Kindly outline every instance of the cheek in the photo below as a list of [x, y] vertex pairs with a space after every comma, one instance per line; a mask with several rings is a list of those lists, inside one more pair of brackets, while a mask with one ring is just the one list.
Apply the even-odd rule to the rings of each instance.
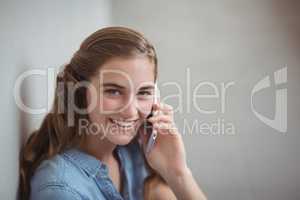
[[109, 98], [104, 97], [99, 103], [99, 105], [98, 105], [101, 111], [116, 111], [122, 108], [123, 105], [124, 107], [124, 105], [123, 101], [119, 99], [115, 99]]
[[146, 117], [147, 116], [150, 114], [152, 108], [153, 102], [152, 100], [146, 100], [142, 101], [139, 101], [138, 105], [138, 109], [143, 115], [144, 116]]
[[95, 122], [103, 122], [103, 121], [107, 114], [109, 114], [112, 112], [116, 111], [122, 106], [122, 102], [119, 100], [114, 99], [114, 100], [107, 98], [99, 98], [96, 102], [95, 104], [89, 104], [88, 108], [88, 112], [91, 120]]

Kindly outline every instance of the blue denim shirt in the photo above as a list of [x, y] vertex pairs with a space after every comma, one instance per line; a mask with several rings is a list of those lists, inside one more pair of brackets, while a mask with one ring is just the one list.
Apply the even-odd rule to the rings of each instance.
[[115, 150], [118, 159], [120, 163], [120, 170], [122, 178], [122, 189], [121, 193], [117, 191], [110, 178], [108, 173], [108, 169], [106, 165], [94, 157], [78, 149], [69, 149], [62, 153], [57, 155], [51, 159], [43, 161], [36, 171], [31, 180], [31, 194], [30, 199], [33, 200], [99, 200], [143, 200], [143, 185], [144, 180], [149, 174], [149, 173], [145, 165], [145, 161], [138, 141], [134, 139], [131, 143], [125, 146], [117, 146]]

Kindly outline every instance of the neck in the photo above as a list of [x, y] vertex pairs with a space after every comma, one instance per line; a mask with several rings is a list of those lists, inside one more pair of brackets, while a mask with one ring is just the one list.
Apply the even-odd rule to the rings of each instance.
[[82, 149], [89, 154], [95, 157], [105, 163], [110, 163], [114, 158], [113, 152], [116, 147], [116, 145], [107, 140], [104, 136], [104, 138], [99, 137], [96, 135], [88, 135], [86, 139], [81, 146], [81, 150]]

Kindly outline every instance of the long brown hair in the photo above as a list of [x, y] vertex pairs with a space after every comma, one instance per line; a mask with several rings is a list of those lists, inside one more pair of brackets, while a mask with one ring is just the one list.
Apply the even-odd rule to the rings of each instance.
[[[75, 112], [68, 104], [72, 100], [76, 107], [84, 110], [87, 108], [86, 91], [86, 87], [77, 88], [72, 98], [68, 94], [78, 82], [87, 81], [98, 72], [102, 65], [110, 59], [117, 57], [129, 58], [139, 56], [144, 56], [150, 59], [154, 64], [154, 69], [155, 81], [157, 76], [157, 58], [155, 50], [152, 44], [140, 33], [131, 29], [123, 27], [106, 27], [95, 32], [85, 39], [78, 50], [73, 56], [68, 64], [66, 64], [62, 72], [57, 75], [54, 103], [51, 111], [45, 116], [39, 129], [32, 133], [22, 148], [20, 155], [20, 167], [19, 198], [26, 200], [30, 198], [30, 181], [35, 171], [42, 161], [48, 159], [70, 147], [75, 147], [80, 145], [86, 134], [79, 134], [78, 129], [78, 125], [79, 119], [88, 119], [87, 114]], [[73, 123], [70, 123], [70, 116], [72, 116]]]

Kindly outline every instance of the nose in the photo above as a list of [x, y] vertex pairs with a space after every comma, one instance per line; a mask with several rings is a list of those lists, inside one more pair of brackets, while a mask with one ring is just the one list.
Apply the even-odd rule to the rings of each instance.
[[128, 99], [126, 104], [122, 110], [121, 114], [123, 118], [128, 119], [136, 119], [138, 116], [138, 106], [136, 98], [132, 97], [130, 98], [132, 99]]

